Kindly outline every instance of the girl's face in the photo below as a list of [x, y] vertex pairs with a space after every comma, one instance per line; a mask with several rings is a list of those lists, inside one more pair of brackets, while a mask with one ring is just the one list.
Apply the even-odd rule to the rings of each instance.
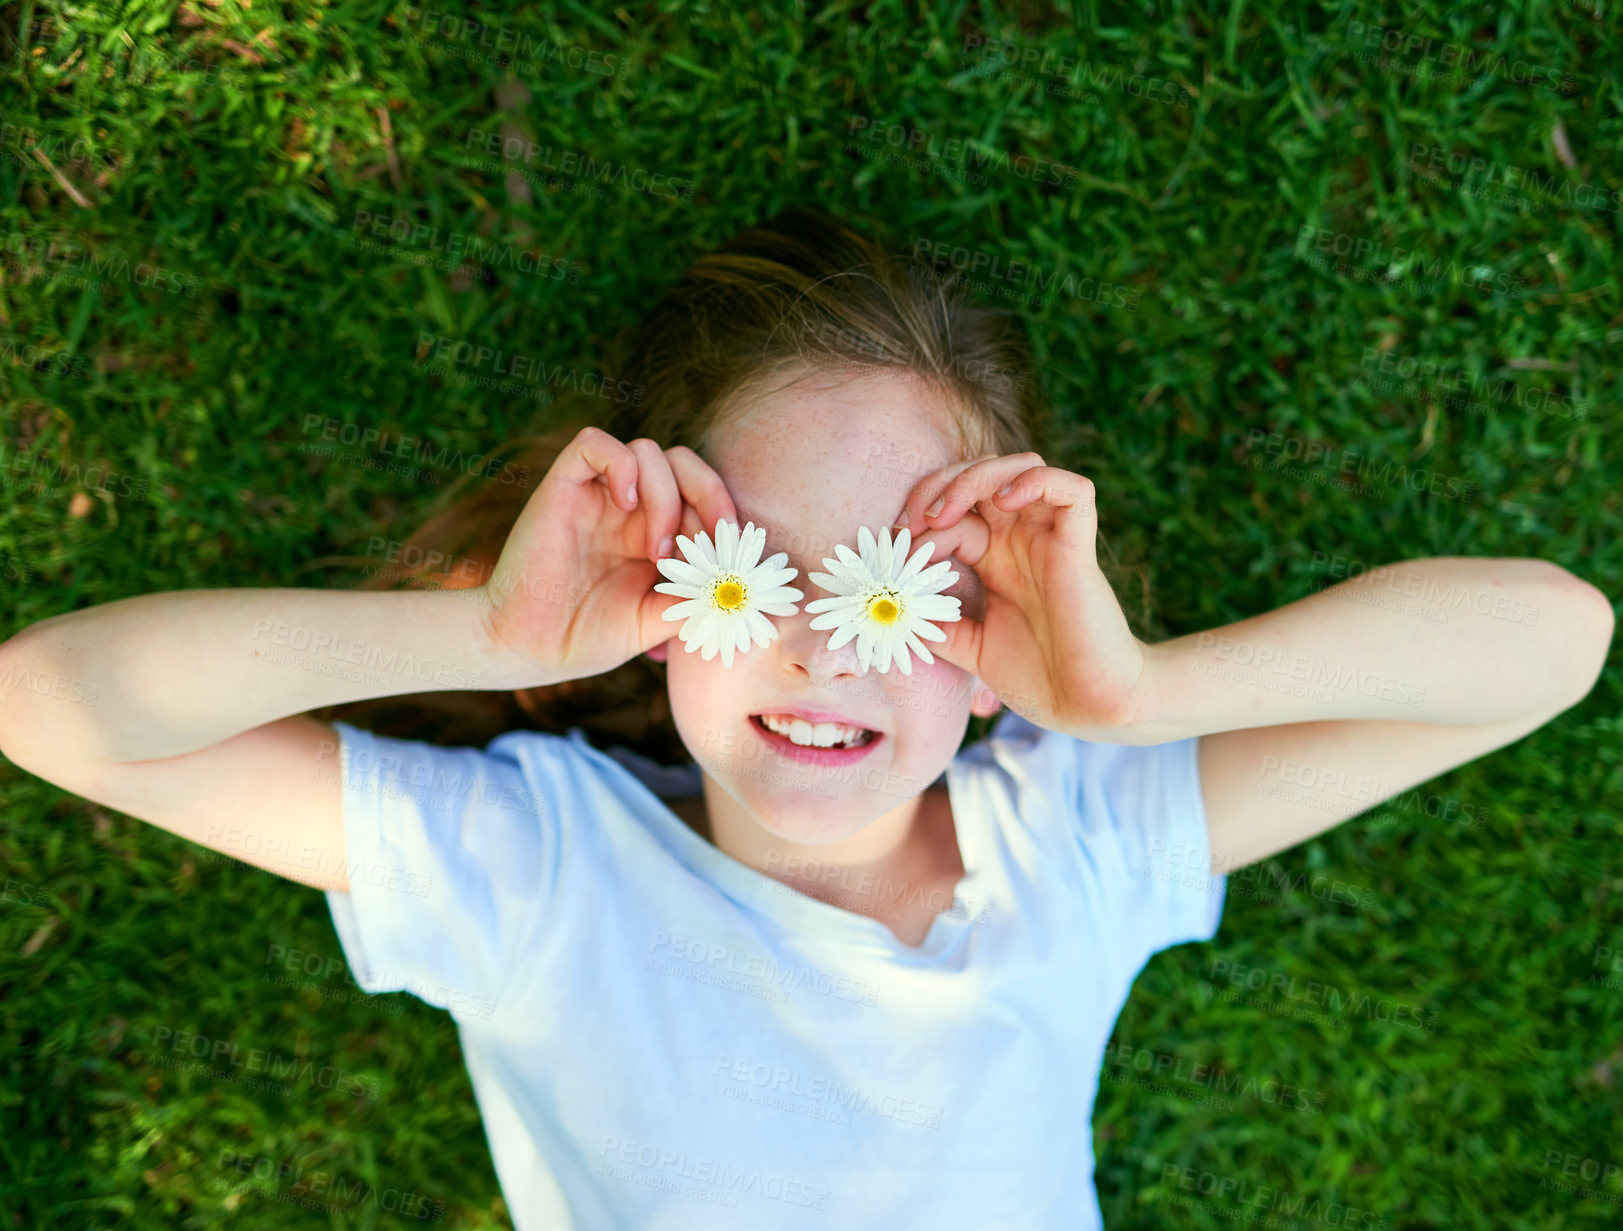
[[[841, 542], [855, 549], [858, 527], [889, 533], [916, 479], [955, 461], [946, 411], [916, 379], [864, 374], [835, 385], [808, 380], [759, 398], [739, 421], [717, 433], [708, 460], [726, 485], [742, 524], [751, 521], [767, 530], [763, 559], [783, 550], [799, 574], [789, 582], [805, 594], [793, 617], [770, 617], [779, 633], [766, 649], [753, 644], [726, 668], [718, 655], [707, 662], [674, 637], [663, 646], [673, 718], [684, 743], [719, 792], [707, 788], [714, 829], [716, 805], [741, 811], [772, 836], [789, 842], [820, 846], [849, 837], [877, 818], [911, 807], [956, 754], [972, 712], [989, 716], [998, 704], [972, 675], [939, 659], [927, 666], [914, 655], [911, 673], [860, 671], [854, 639], [831, 653], [827, 648], [833, 629], [811, 630], [805, 604], [828, 595], [807, 578]], [[801, 748], [765, 727], [761, 716], [792, 716], [799, 710], [806, 719], [842, 722], [874, 732], [865, 747], [847, 751]], [[960, 598], [967, 617], [980, 618], [985, 600], [975, 574], [954, 560], [959, 579], [944, 593]]]

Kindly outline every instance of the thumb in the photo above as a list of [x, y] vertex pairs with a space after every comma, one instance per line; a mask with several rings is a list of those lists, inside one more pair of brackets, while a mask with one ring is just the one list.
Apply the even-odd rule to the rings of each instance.
[[923, 637], [919, 638], [933, 656], [973, 675], [983, 677], [979, 666], [984, 634], [984, 624], [967, 616], [956, 621], [949, 621], [934, 625], [946, 636], [944, 640], [934, 640]]
[[665, 620], [662, 614], [685, 600], [677, 596], [655, 591], [651, 585], [665, 579], [657, 574], [648, 584], [638, 610], [639, 644], [638, 652], [643, 653], [660, 645], [677, 636], [683, 622], [679, 620]]

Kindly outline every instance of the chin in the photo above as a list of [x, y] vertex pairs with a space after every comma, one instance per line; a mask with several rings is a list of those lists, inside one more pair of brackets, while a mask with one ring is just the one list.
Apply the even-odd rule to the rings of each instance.
[[729, 788], [763, 830], [784, 841], [802, 845], [821, 845], [840, 841], [858, 832], [889, 808], [881, 808], [876, 812], [860, 786], [811, 783], [802, 788], [786, 785], [763, 788], [757, 783], [735, 782]]

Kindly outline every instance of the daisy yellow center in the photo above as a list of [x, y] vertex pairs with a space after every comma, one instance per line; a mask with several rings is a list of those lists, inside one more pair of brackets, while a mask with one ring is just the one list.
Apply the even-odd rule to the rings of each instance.
[[869, 600], [867, 613], [870, 620], [884, 626], [891, 626], [900, 618], [901, 608], [895, 595], [889, 592], [882, 592]]
[[713, 604], [720, 610], [729, 612], [738, 610], [745, 605], [747, 598], [747, 591], [742, 581], [734, 575], [726, 575], [718, 580], [712, 593]]

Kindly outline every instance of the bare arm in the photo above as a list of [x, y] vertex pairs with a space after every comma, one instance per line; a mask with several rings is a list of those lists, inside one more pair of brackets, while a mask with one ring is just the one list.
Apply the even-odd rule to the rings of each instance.
[[1257, 617], [1150, 646], [1134, 637], [1097, 559], [1094, 483], [1026, 453], [950, 465], [920, 479], [909, 493], [897, 525], [933, 527], [917, 539], [977, 570], [986, 588], [985, 616], [943, 624], [933, 654], [977, 676], [1013, 709], [1036, 724], [1093, 742], [1152, 745], [1198, 737], [1200, 782], [1210, 826], [1210, 868], [1221, 875], [1283, 850], [1418, 783], [1524, 736], [1588, 695], [1606, 661], [1616, 622], [1609, 597], [1552, 562], [1531, 558], [1432, 557], [1393, 563]]
[[1127, 742], [1158, 742], [1200, 734], [1200, 777], [1210, 825], [1212, 871], [1222, 875], [1285, 849], [1420, 783], [1523, 737], [1588, 695], [1603, 667], [1615, 626], [1610, 601], [1594, 586], [1543, 560], [1445, 557], [1398, 562], [1252, 619], [1152, 647], [1139, 726]]
[[485, 622], [490, 605], [483, 589], [435, 592], [352, 592], [275, 588], [177, 591], [128, 598], [42, 620], [0, 646], [0, 745], [17, 763], [151, 760], [189, 753], [277, 719], [348, 701], [423, 691], [520, 688], [555, 681], [492, 642]]
[[662, 541], [737, 516], [718, 476], [688, 448], [665, 450], [644, 437], [625, 445], [597, 428], [586, 428], [564, 449], [514, 525], [487, 586], [458, 591], [354, 592], [283, 588], [179, 591], [133, 597], [42, 620], [0, 645], [0, 750], [14, 763], [66, 789], [302, 883], [328, 889], [347, 889], [338, 740], [332, 727], [306, 716], [307, 710], [349, 701], [428, 691], [472, 689], [513, 690], [599, 674], [668, 639], [675, 629], [661, 617], [673, 600], [652, 590]]
[[337, 738], [332, 727], [303, 715], [305, 710], [349, 700], [451, 688], [512, 688], [547, 682], [541, 673], [493, 646], [484, 628], [489, 603], [482, 591], [379, 593], [284, 589], [179, 591], [134, 597], [42, 620], [0, 646], [0, 751], [21, 767], [73, 792], [295, 881], [325, 889], [347, 890]]

